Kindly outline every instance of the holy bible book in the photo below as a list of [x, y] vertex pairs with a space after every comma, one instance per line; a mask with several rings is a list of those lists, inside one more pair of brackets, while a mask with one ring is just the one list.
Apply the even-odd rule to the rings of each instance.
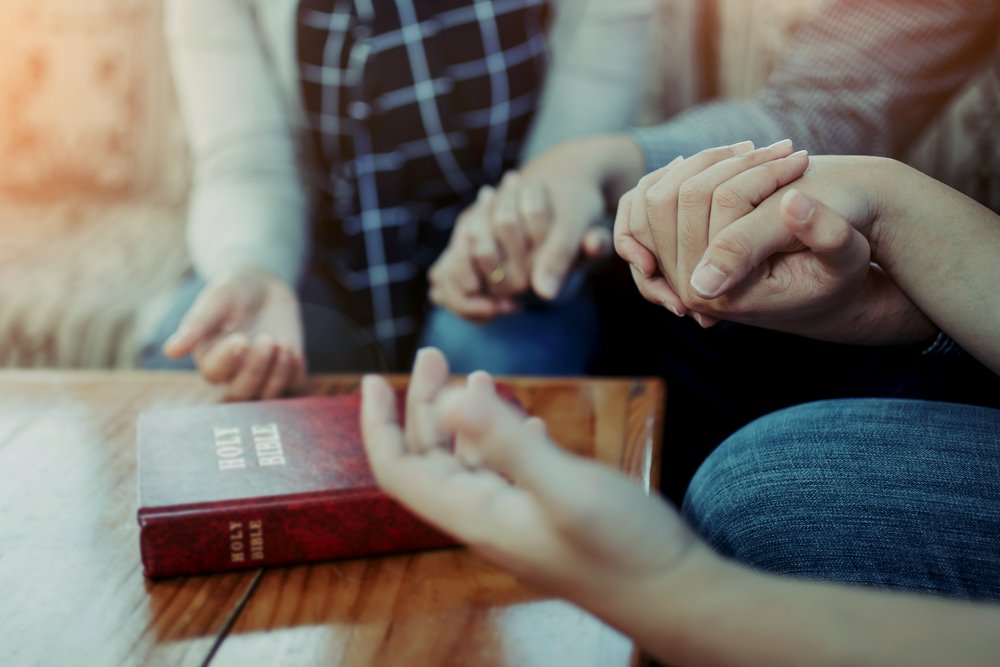
[[139, 520], [142, 563], [146, 575], [153, 578], [225, 571], [436, 548], [454, 544], [452, 540], [419, 520], [379, 489], [370, 470], [360, 434], [360, 394], [341, 395], [173, 408], [140, 414], [138, 426]]

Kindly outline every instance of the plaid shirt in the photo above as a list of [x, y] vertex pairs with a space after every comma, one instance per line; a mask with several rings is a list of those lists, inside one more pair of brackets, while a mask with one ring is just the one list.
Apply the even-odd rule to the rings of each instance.
[[316, 268], [345, 298], [348, 314], [375, 339], [391, 368], [406, 362], [416, 341], [425, 307], [426, 270], [445, 246], [458, 213], [473, 201], [480, 186], [497, 182], [504, 171], [514, 166], [540, 92], [545, 58], [545, 0], [301, 0], [297, 13], [298, 57], [305, 112], [318, 168], [314, 186], [319, 195], [319, 211], [314, 231]]

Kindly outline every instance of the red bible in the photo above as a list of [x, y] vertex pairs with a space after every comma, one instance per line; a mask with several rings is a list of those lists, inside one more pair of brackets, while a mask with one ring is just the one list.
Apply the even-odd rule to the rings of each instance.
[[455, 543], [420, 520], [379, 490], [368, 465], [360, 433], [360, 395], [344, 395], [185, 407], [141, 413], [138, 428], [139, 510], [141, 554], [145, 574], [152, 578], [235, 570], [444, 547]]

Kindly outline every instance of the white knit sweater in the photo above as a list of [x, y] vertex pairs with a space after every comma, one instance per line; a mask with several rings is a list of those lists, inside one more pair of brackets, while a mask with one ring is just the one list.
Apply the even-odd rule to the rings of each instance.
[[[238, 268], [250, 266], [266, 269], [293, 285], [300, 279], [307, 253], [310, 196], [303, 182], [299, 147], [303, 129], [295, 45], [296, 0], [166, 0], [166, 28], [174, 75], [194, 161], [194, 184], [188, 216], [188, 245], [197, 271], [207, 279]], [[626, 128], [642, 99], [648, 46], [648, 28], [656, 0], [558, 0], [551, 42], [552, 60], [540, 106], [524, 151], [525, 158], [566, 139]]]

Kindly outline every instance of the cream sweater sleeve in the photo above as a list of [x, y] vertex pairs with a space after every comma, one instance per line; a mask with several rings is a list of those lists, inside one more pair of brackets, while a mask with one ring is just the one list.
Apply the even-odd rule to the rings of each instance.
[[657, 0], [558, 0], [555, 4], [556, 13], [550, 39], [550, 61], [540, 105], [522, 155], [525, 161], [557, 143], [585, 136], [626, 129], [632, 121], [645, 94], [646, 71], [650, 50], [650, 24], [654, 17]]
[[293, 286], [301, 276], [307, 250], [309, 204], [297, 155], [294, 116], [284, 99], [273, 61], [267, 56], [254, 6], [246, 0], [167, 0], [165, 22], [173, 72], [193, 158], [194, 182], [189, 205], [187, 239], [195, 267], [206, 280], [238, 268], [251, 266], [268, 270]]

